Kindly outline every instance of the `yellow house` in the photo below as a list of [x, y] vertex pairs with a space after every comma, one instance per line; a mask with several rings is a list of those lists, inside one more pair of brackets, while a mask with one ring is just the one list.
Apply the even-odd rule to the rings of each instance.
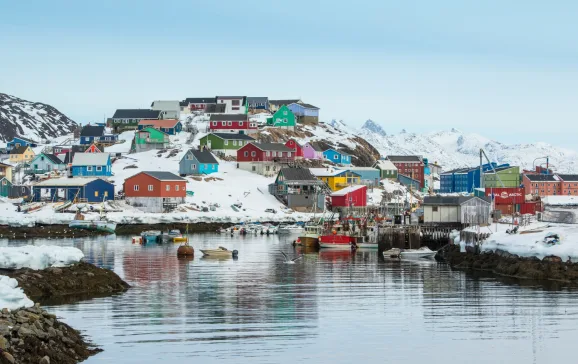
[[35, 156], [35, 154], [33, 150], [28, 146], [19, 146], [11, 150], [9, 159], [11, 163], [26, 163], [31, 161]]
[[11, 165], [3, 163], [0, 163], [0, 179], [4, 178], [5, 177], [8, 181], [12, 181], [12, 171], [13, 167]]
[[311, 173], [319, 179], [326, 183], [332, 191], [337, 191], [346, 187], [354, 185], [360, 184], [360, 175], [354, 172], [342, 170], [331, 168], [310, 168]]

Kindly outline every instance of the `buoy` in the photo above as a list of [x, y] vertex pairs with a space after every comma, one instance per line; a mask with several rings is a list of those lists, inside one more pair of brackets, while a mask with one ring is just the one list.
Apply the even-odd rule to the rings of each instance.
[[181, 245], [177, 250], [177, 256], [180, 257], [190, 257], [194, 256], [194, 249], [192, 246], [188, 245]]
[[135, 244], [142, 244], [143, 239], [142, 236], [133, 236], [132, 239], [132, 243]]

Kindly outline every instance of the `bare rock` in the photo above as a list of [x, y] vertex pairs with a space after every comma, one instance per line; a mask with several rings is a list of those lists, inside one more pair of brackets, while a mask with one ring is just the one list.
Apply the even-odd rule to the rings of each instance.
[[44, 356], [44, 357], [40, 359], [39, 364], [50, 364], [50, 358], [48, 356]]
[[9, 353], [4, 351], [4, 352], [1, 353], [1, 355], [4, 361], [2, 362], [13, 364], [15, 363], [15, 360], [13, 356]]

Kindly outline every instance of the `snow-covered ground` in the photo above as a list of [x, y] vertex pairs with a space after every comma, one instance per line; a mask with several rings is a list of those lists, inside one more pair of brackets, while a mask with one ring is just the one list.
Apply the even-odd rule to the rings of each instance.
[[81, 250], [73, 247], [68, 247], [48, 246], [44, 245], [38, 246], [28, 245], [17, 247], [0, 247], [0, 268], [7, 269], [29, 268], [37, 270], [52, 267], [58, 267], [67, 266], [80, 261], [84, 256]]
[[0, 275], [0, 309], [7, 308], [13, 310], [24, 307], [32, 307], [34, 304], [25, 294], [21, 288], [18, 288], [18, 284], [17, 280], [9, 277]]

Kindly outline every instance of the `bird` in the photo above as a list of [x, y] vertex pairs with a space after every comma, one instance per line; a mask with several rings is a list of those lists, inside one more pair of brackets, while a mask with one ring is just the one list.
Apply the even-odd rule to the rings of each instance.
[[287, 264], [295, 264], [297, 260], [298, 260], [302, 258], [302, 255], [299, 255], [298, 257], [291, 259], [282, 251], [280, 251], [283, 255], [285, 259], [284, 263]]

